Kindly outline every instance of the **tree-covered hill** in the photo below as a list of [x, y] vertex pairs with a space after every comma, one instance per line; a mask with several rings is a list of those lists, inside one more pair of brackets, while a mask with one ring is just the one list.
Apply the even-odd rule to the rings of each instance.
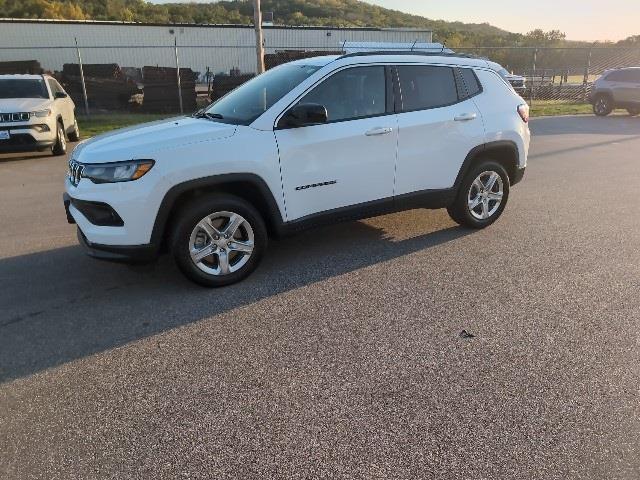
[[[430, 29], [434, 31], [434, 40], [446, 43], [448, 47], [473, 46], [555, 45], [564, 42], [564, 35], [557, 31], [547, 32], [536, 30], [526, 35], [512, 33], [485, 23], [473, 24], [435, 20], [373, 5], [358, 0], [262, 0], [262, 7], [264, 12], [274, 12], [275, 23], [289, 25], [320, 25], [342, 27], [370, 26], [375, 27], [406, 27]], [[253, 7], [251, 0], [226, 0], [209, 3], [185, 3], [155, 4], [141, 0], [0, 0], [0, 17], [18, 18], [100, 20], [164, 23], [229, 24], [248, 24], [252, 22]]]

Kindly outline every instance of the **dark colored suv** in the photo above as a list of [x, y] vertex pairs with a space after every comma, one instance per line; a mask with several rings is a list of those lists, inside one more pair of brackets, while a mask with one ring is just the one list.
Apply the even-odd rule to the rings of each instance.
[[591, 97], [591, 101], [594, 113], [599, 116], [605, 116], [611, 113], [615, 108], [623, 108], [627, 110], [630, 115], [635, 116], [640, 114], [640, 67], [630, 67], [606, 71], [595, 83]]

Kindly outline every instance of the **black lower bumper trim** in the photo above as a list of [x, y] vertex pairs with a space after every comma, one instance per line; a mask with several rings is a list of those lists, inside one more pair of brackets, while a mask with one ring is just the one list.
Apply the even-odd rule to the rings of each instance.
[[91, 257], [101, 260], [123, 263], [136, 264], [150, 263], [156, 260], [158, 256], [158, 249], [156, 245], [150, 244], [128, 246], [96, 244], [89, 241], [78, 227], [77, 233], [79, 242], [84, 248], [87, 254]]
[[42, 141], [23, 143], [9, 143], [5, 141], [0, 141], [0, 153], [17, 153], [24, 152], [43, 151], [52, 147], [55, 142], [53, 141]]

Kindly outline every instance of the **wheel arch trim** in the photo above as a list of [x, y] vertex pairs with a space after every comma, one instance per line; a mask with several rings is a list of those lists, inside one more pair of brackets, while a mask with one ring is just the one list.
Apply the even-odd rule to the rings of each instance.
[[479, 145], [470, 150], [465, 159], [459, 171], [454, 184], [454, 189], [457, 191], [465, 176], [473, 164], [480, 159], [484, 158], [485, 154], [493, 150], [502, 149], [507, 149], [512, 151], [512, 156], [513, 161], [509, 160], [510, 165], [505, 167], [509, 176], [510, 174], [511, 185], [517, 183], [512, 180], [517, 176], [513, 174], [519, 167], [519, 149], [517, 144], [511, 140], [497, 140]]
[[267, 224], [271, 224], [274, 229], [279, 230], [284, 222], [280, 210], [273, 194], [264, 179], [254, 173], [232, 173], [230, 174], [223, 174], [190, 180], [172, 186], [165, 194], [160, 204], [154, 223], [151, 235], [151, 243], [160, 246], [162, 242], [171, 215], [178, 200], [182, 195], [204, 190], [214, 192], [216, 187], [238, 183], [248, 183], [255, 187], [266, 202], [266, 209], [270, 218], [264, 219]]

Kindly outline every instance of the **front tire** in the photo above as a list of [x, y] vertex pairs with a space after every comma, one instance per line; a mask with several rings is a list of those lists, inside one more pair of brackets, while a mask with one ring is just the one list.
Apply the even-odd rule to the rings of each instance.
[[446, 209], [453, 220], [460, 225], [476, 229], [486, 228], [498, 219], [502, 213], [508, 200], [510, 185], [508, 174], [502, 166], [494, 161], [486, 160], [472, 167], [463, 178], [453, 204]]
[[603, 117], [609, 115], [613, 110], [613, 102], [611, 98], [607, 95], [600, 94], [595, 97], [593, 105], [593, 111], [595, 115]]
[[253, 206], [241, 198], [223, 193], [200, 198], [186, 205], [179, 213], [173, 232], [171, 243], [171, 249], [177, 265], [185, 276], [197, 284], [207, 287], [221, 287], [241, 281], [256, 269], [266, 248], [268, 236], [265, 224], [261, 216]]
[[80, 134], [79, 127], [77, 121], [77, 119], [74, 119], [74, 126], [73, 130], [68, 136], [69, 140], [73, 142], [76, 142], [80, 140]]
[[640, 115], [640, 107], [634, 107], [632, 108], [628, 108], [627, 111], [630, 116], [634, 117]]
[[56, 140], [52, 148], [52, 154], [56, 156], [65, 155], [67, 150], [67, 146], [66, 137], [64, 129], [62, 122], [58, 122], [56, 127], [57, 131]]

